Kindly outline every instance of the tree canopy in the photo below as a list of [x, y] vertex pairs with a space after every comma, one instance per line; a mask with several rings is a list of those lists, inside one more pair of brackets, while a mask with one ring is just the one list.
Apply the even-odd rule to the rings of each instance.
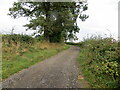
[[76, 39], [77, 37], [75, 35], [76, 32], [79, 32], [79, 29], [76, 22], [77, 18], [79, 18], [83, 21], [88, 18], [88, 16], [84, 14], [82, 14], [82, 12], [88, 9], [87, 4], [88, 3], [82, 2], [14, 2], [13, 7], [12, 6], [9, 10], [9, 15], [15, 18], [24, 17], [28, 17], [30, 19], [29, 24], [23, 25], [29, 29], [36, 30], [38, 30], [37, 34], [38, 33], [42, 34], [43, 33], [45, 40], [52, 42], [60, 42], [64, 40], [68, 40], [68, 39], [72, 38]]

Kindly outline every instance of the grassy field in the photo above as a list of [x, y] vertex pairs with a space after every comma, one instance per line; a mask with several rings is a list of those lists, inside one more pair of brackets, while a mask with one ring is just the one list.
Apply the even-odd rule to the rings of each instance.
[[119, 87], [120, 75], [120, 70], [119, 72], [120, 64], [120, 53], [119, 49], [120, 50], [118, 46], [118, 42], [111, 38], [103, 38], [105, 39], [98, 37], [91, 37], [86, 39], [82, 42], [80, 44], [81, 50], [80, 48], [80, 53], [78, 59], [78, 61], [80, 65], [82, 71], [86, 79], [93, 88], [117, 88]]
[[[2, 77], [3, 79], [7, 78], [11, 75], [15, 73], [16, 73], [21, 70], [29, 67], [34, 64], [39, 62], [47, 58], [56, 54], [61, 51], [69, 48], [69, 46], [64, 44], [52, 43], [45, 42], [43, 41], [44, 42], [32, 41], [31, 38], [32, 39], [31, 37], [27, 37], [28, 38], [30, 38], [30, 40], [28, 40], [28, 39], [25, 41], [24, 39], [24, 42], [14, 39], [16, 40], [15, 42], [12, 35], [12, 41], [11, 38], [9, 43], [8, 38], [7, 39], [5, 38], [7, 37], [3, 38], [3, 44], [2, 51], [3, 55], [2, 62]], [[26, 39], [27, 38], [25, 36], [24, 38]], [[20, 36], [15, 36], [18, 37]], [[32, 42], [29, 42], [30, 41]]]

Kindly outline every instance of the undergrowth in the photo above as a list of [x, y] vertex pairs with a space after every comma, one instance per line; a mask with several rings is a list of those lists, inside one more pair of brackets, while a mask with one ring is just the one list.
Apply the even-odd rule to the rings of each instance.
[[86, 78], [86, 80], [90, 83], [91, 87], [96, 88], [118, 88], [120, 84], [120, 70], [119, 72], [120, 65], [120, 50], [118, 46], [118, 41], [114, 40], [116, 39], [110, 38], [93, 37], [85, 39], [83, 42], [80, 42], [80, 48], [81, 46], [80, 53], [78, 60], [79, 62], [83, 73]]

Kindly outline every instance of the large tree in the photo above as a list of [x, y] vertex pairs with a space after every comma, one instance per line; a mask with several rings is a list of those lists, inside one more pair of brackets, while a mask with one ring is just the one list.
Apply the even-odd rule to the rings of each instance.
[[76, 20], [78, 17], [83, 21], [89, 17], [81, 13], [86, 10], [87, 10], [87, 3], [83, 2], [14, 2], [13, 7], [9, 9], [9, 15], [10, 15], [15, 18], [21, 17], [26, 17], [30, 18], [29, 24], [23, 25], [29, 28], [27, 29], [38, 30], [38, 33], [43, 33], [44, 37], [47, 41], [54, 42], [59, 42], [63, 39], [66, 40], [71, 38], [75, 38], [75, 33], [79, 31], [79, 29], [77, 25]]

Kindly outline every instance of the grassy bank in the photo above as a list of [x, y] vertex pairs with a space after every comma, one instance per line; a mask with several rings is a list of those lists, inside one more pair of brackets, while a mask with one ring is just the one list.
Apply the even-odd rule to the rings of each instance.
[[120, 63], [119, 59], [120, 61], [119, 55], [120, 55], [119, 51], [118, 42], [114, 40], [111, 38], [107, 38], [103, 39], [99, 37], [94, 37], [90, 38], [84, 40], [86, 41], [80, 43], [80, 48], [81, 46], [80, 53], [78, 60], [81, 67], [81, 69], [86, 79], [93, 88], [115, 88], [119, 87], [120, 75], [119, 69], [120, 67]]
[[25, 68], [27, 68], [34, 64], [39, 62], [47, 58], [56, 54], [61, 51], [66, 49], [70, 47], [69, 46], [64, 44], [53, 43], [43, 42], [45, 41], [40, 42], [28, 36], [22, 36], [22, 38], [21, 40], [21, 36], [17, 36], [16, 35], [12, 36], [7, 36], [3, 37], [3, 44], [2, 51], [3, 55], [2, 62], [2, 77], [3, 79], [7, 78], [11, 75], [18, 72], [19, 71]]

